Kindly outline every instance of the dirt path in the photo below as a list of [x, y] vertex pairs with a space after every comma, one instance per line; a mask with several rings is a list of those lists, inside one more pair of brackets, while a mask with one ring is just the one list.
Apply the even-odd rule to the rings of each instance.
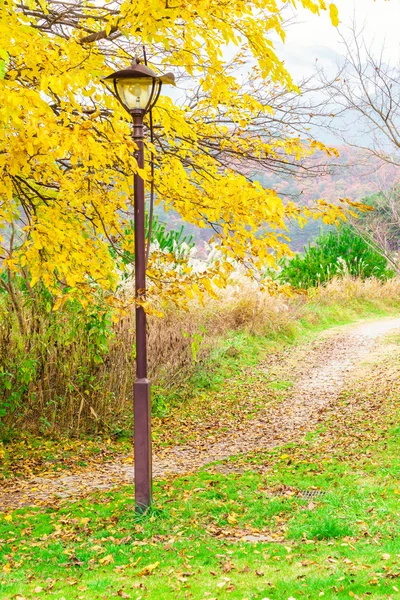
[[[358, 366], [373, 352], [379, 350], [379, 338], [390, 331], [400, 328], [400, 319], [386, 319], [329, 330], [321, 335], [304, 354], [304, 349], [292, 354], [282, 368], [282, 373], [288, 373], [297, 381], [288, 397], [275, 407], [266, 407], [265, 411], [261, 411], [256, 419], [244, 421], [239, 428], [216, 441], [192, 444], [168, 448], [154, 456], [154, 476], [158, 477], [191, 472], [209, 463], [242, 453], [263, 449], [269, 449], [302, 437], [305, 433], [314, 429], [326, 411], [332, 408], [346, 380], [354, 376]], [[21, 481], [12, 484], [0, 491], [0, 510], [38, 504], [50, 504], [58, 499], [80, 496], [96, 490], [106, 490], [122, 484], [133, 483], [134, 468], [122, 458], [117, 462], [100, 466], [94, 471], [84, 471], [78, 474], [52, 477], [36, 477], [28, 481]]]

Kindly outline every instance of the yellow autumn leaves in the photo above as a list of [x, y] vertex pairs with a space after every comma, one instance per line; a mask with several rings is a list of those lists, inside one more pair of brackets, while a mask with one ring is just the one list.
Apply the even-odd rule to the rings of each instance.
[[338, 10], [335, 4], [331, 3], [329, 9], [330, 13], [330, 17], [333, 25], [336, 27], [339, 25], [339, 17]]
[[[233, 259], [244, 265], [249, 275], [259, 274], [266, 267], [274, 265], [276, 257], [289, 253], [285, 237], [278, 235], [290, 218], [301, 222], [310, 215], [334, 222], [343, 213], [337, 208], [325, 205], [307, 209], [284, 202], [274, 190], [266, 189], [239, 172], [246, 163], [266, 165], [293, 163], [303, 160], [317, 150], [331, 154], [331, 149], [283, 131], [280, 137], [254, 133], [254, 123], [264, 124], [274, 115], [274, 107], [260, 95], [260, 90], [296, 89], [292, 79], [275, 52], [272, 40], [274, 33], [284, 39], [281, 9], [285, 3], [277, 0], [238, 0], [222, 3], [217, 0], [194, 0], [190, 3], [174, 2], [172, 8], [162, 0], [122, 1], [117, 14], [108, 11], [106, 3], [79, 0], [77, 17], [71, 8], [69, 25], [58, 25], [66, 16], [51, 20], [49, 14], [59, 11], [57, 3], [31, 0], [23, 5], [11, 0], [3, 8], [0, 15], [0, 55], [4, 63], [4, 78], [0, 80], [0, 220], [3, 266], [16, 273], [29, 272], [32, 287], [40, 280], [55, 297], [55, 307], [72, 297], [88, 303], [99, 288], [107, 292], [110, 304], [118, 302], [121, 274], [127, 271], [119, 250], [133, 244], [124, 238], [125, 227], [132, 217], [131, 194], [132, 176], [137, 169], [127, 116], [102, 84], [100, 79], [118, 65], [124, 66], [144, 41], [154, 69], [172, 68], [181, 73], [188, 98], [186, 104], [175, 107], [170, 99], [161, 97], [153, 116], [156, 125], [155, 156], [155, 185], [158, 201], [193, 225], [212, 228], [222, 257], [200, 276], [192, 272], [188, 263], [176, 267], [174, 257], [154, 253], [149, 264], [150, 292], [164, 300], [203, 296], [226, 284]], [[315, 13], [329, 9], [323, 0], [292, 0], [293, 7], [301, 6]], [[246, 87], [241, 84], [241, 68], [251, 59], [253, 80]], [[238, 51], [228, 66], [221, 48], [231, 43]], [[331, 4], [328, 12], [334, 25], [338, 23], [337, 8]], [[98, 35], [101, 42], [87, 41], [88, 33]], [[149, 169], [144, 172], [149, 183]]]

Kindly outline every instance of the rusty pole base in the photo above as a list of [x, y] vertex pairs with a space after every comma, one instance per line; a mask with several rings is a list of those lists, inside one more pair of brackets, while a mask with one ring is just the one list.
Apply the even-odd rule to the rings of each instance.
[[135, 508], [136, 512], [141, 513], [145, 512], [152, 504], [152, 453], [151, 430], [151, 409], [150, 386], [148, 379], [136, 379], [134, 386], [134, 461], [135, 483]]

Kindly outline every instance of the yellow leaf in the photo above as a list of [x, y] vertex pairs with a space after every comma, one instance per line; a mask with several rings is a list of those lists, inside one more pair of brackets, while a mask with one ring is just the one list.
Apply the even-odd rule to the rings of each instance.
[[237, 523], [237, 519], [236, 518], [235, 513], [229, 514], [227, 519], [230, 524], [232, 524], [232, 525]]
[[331, 3], [329, 7], [330, 16], [332, 24], [336, 27], [339, 25], [339, 21], [338, 10], [335, 4]]
[[103, 557], [104, 558], [99, 559], [99, 563], [103, 565], [107, 565], [112, 563], [114, 562], [114, 558], [113, 555], [110, 554]]
[[56, 311], [62, 306], [63, 302], [63, 297], [58, 297], [54, 303], [53, 307], [53, 311]]
[[218, 299], [218, 297], [213, 288], [211, 282], [207, 279], [203, 279], [202, 282], [204, 287], [213, 298]]
[[190, 299], [194, 299], [194, 295], [193, 292], [189, 286], [186, 286], [185, 288], [185, 292], [188, 298]]
[[4, 516], [4, 520], [10, 522], [12, 521], [12, 516], [11, 514], [7, 514]]
[[137, 576], [144, 576], [151, 575], [154, 570], [159, 566], [160, 562], [158, 560], [158, 562], [150, 564], [146, 566], [140, 571], [137, 574]]

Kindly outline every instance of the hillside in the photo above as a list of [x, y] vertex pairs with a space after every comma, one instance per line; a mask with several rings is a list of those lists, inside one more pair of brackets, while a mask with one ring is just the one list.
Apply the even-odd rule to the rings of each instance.
[[[250, 171], [249, 175], [253, 180], [257, 180], [265, 187], [274, 189], [283, 197], [293, 201], [311, 205], [315, 199], [322, 198], [329, 202], [336, 202], [341, 198], [347, 197], [355, 201], [359, 201], [368, 196], [382, 190], [390, 189], [397, 180], [399, 176], [400, 169], [374, 160], [367, 154], [346, 146], [340, 146], [339, 151], [339, 157], [328, 158], [320, 153], [316, 155], [311, 164], [322, 164], [321, 175], [313, 177], [294, 176], [289, 178], [287, 174], [279, 178], [276, 174], [271, 175], [266, 171]], [[155, 211], [160, 220], [166, 222], [168, 229], [175, 229], [183, 225], [186, 233], [193, 236], [195, 243], [200, 247], [212, 237], [213, 233], [211, 229], [201, 229], [185, 223], [176, 212], [166, 213], [160, 204]], [[290, 247], [295, 251], [301, 251], [308, 242], [314, 240], [322, 230], [330, 229], [319, 222], [310, 222], [303, 228], [295, 224], [289, 224]]]

